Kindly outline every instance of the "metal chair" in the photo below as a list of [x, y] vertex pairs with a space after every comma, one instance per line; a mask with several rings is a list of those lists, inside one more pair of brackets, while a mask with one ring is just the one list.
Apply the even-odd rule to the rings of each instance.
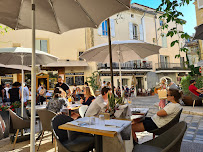
[[192, 98], [193, 102], [193, 109], [195, 105], [195, 101], [198, 100], [203, 100], [203, 97], [200, 97], [196, 95], [190, 91], [190, 94]]
[[[56, 142], [57, 140], [58, 150], [60, 152], [84, 152], [92, 150], [94, 147], [94, 137], [90, 135], [89, 134], [85, 135], [82, 133], [73, 132], [64, 130], [58, 129], [58, 126], [64, 124], [73, 120], [71, 117], [64, 115], [56, 115], [52, 120], [52, 127]], [[56, 150], [56, 147], [55, 148]]]
[[[19, 116], [10, 109], [9, 108], [9, 112], [11, 119], [11, 124], [14, 130], [17, 130], [16, 133], [15, 139], [13, 145], [13, 149], [15, 149], [15, 145], [17, 140], [18, 134], [20, 129], [26, 129], [30, 128], [30, 121], [29, 119], [25, 119]], [[14, 134], [15, 136], [15, 133]]]
[[40, 143], [39, 143], [37, 151], [38, 151], [42, 140], [43, 139], [44, 131], [48, 131], [52, 132], [52, 144], [53, 142], [53, 134], [52, 130], [51, 123], [52, 118], [57, 114], [53, 112], [46, 109], [42, 109], [44, 110], [38, 110], [37, 112], [39, 116], [40, 122], [41, 120], [42, 128], [42, 136], [40, 140]]
[[88, 107], [87, 105], [82, 105], [79, 109], [79, 113], [82, 118], [85, 116], [85, 112], [87, 111]]
[[175, 125], [171, 128], [162, 134], [158, 137], [154, 139], [139, 145], [136, 145], [133, 150], [133, 152], [180, 152], [181, 143], [185, 132], [187, 128], [187, 126], [186, 122], [182, 121]]
[[155, 138], [155, 135], [160, 135], [165, 132], [179, 122], [180, 116], [182, 112], [182, 108], [175, 117], [167, 124], [160, 128], [155, 129], [149, 132], [152, 133], [153, 133], [153, 138]]

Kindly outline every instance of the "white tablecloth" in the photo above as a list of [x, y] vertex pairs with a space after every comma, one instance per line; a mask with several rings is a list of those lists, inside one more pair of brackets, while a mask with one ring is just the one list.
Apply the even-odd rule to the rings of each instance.
[[69, 122], [67, 123], [70, 124], [82, 127], [91, 128], [100, 130], [111, 131], [115, 131], [119, 133], [123, 130], [130, 125], [131, 125], [131, 121], [117, 120], [113, 119], [109, 120], [105, 120], [105, 124], [103, 125], [99, 125], [99, 118], [95, 118], [96, 125], [95, 123], [95, 125], [91, 125], [90, 126], [89, 121], [91, 117], [83, 117], [85, 118], [80, 118], [76, 120]]

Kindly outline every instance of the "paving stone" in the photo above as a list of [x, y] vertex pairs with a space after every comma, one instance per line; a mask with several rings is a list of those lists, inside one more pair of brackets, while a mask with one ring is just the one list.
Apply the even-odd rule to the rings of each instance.
[[185, 136], [192, 137], [194, 137], [194, 135], [189, 133], [186, 133]]
[[203, 141], [195, 140], [192, 142], [197, 143], [203, 144]]
[[183, 137], [185, 138], [183, 139], [188, 140], [193, 140], [194, 137], [192, 136], [187, 136], [189, 135]]
[[188, 127], [187, 132], [195, 132], [196, 130], [197, 129], [189, 128]]
[[198, 125], [198, 123], [191, 123], [190, 126], [195, 127], [199, 126]]

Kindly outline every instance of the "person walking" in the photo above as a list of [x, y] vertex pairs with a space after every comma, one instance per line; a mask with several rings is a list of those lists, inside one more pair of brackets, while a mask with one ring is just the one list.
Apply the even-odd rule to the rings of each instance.
[[11, 84], [7, 83], [5, 89], [4, 87], [6, 96], [5, 102], [10, 102], [9, 93], [8, 94], [9, 89], [11, 89], [10, 85]]
[[21, 97], [21, 92], [19, 88], [21, 86], [19, 82], [15, 82], [15, 84], [14, 82], [11, 89], [8, 90], [10, 91], [8, 91], [11, 104], [15, 102], [16, 101], [20, 101]]
[[[160, 99], [159, 106], [159, 108], [163, 109], [165, 107], [166, 103], [166, 99]], [[166, 80], [164, 79], [161, 80], [161, 85], [160, 86], [161, 90], [166, 89]]]
[[[26, 84], [24, 82], [23, 86], [23, 90], [24, 88], [23, 93], [23, 99], [24, 103], [27, 102], [28, 98], [29, 100], [29, 90]], [[22, 87], [21, 85], [20, 90], [22, 93]]]

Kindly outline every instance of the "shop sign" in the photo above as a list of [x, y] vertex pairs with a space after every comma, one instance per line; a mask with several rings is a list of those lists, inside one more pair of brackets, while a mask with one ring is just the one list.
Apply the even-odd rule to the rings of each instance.
[[66, 73], [66, 75], [84, 75], [84, 72], [77, 72], [75, 73]]

